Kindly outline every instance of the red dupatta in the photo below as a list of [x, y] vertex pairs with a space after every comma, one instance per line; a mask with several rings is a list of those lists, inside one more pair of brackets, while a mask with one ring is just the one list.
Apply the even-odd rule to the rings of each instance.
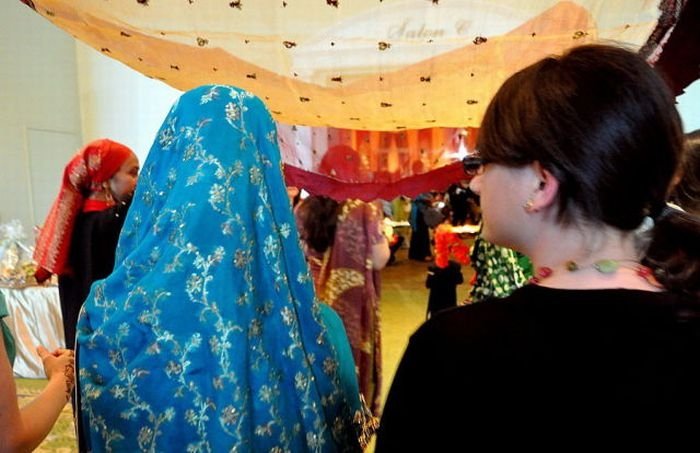
[[[73, 228], [78, 214], [83, 210], [86, 199], [91, 193], [103, 191], [103, 183], [112, 177], [133, 153], [131, 149], [119, 143], [106, 139], [101, 139], [90, 142], [73, 157], [65, 167], [61, 186], [57, 197], [50, 210], [38, 236], [34, 254], [34, 259], [39, 267], [59, 275], [65, 273], [71, 243]], [[110, 207], [106, 203], [104, 207]]]

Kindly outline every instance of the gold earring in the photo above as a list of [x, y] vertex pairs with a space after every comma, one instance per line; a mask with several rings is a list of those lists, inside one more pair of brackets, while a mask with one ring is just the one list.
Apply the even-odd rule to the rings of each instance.
[[523, 205], [523, 209], [527, 212], [531, 212], [533, 211], [534, 201], [531, 199], [530, 199]]
[[106, 202], [110, 205], [112, 205], [116, 204], [109, 186], [109, 183], [105, 182], [103, 185], [103, 187], [105, 195]]

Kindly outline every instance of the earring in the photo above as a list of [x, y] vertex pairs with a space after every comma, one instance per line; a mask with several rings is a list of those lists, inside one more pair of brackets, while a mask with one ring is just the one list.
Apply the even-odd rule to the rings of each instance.
[[111, 191], [108, 183], [106, 181], [103, 185], [103, 189], [105, 194], [105, 197], [106, 201], [110, 206], [116, 204]]
[[533, 208], [534, 204], [534, 200], [530, 199], [523, 205], [523, 209], [527, 212], [530, 213], [530, 212], [534, 212]]

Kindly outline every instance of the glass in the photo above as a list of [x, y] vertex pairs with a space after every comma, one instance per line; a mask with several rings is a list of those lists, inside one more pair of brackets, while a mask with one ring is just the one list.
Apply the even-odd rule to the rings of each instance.
[[462, 162], [463, 162], [463, 168], [465, 173], [470, 176], [475, 176], [483, 174], [485, 161], [478, 155], [472, 155], [464, 158]]

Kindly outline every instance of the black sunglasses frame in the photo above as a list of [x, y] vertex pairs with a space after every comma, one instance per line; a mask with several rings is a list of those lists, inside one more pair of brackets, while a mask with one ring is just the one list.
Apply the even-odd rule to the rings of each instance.
[[466, 174], [473, 176], [479, 174], [485, 162], [482, 157], [473, 155], [465, 157], [462, 161], [463, 165], [463, 169]]

